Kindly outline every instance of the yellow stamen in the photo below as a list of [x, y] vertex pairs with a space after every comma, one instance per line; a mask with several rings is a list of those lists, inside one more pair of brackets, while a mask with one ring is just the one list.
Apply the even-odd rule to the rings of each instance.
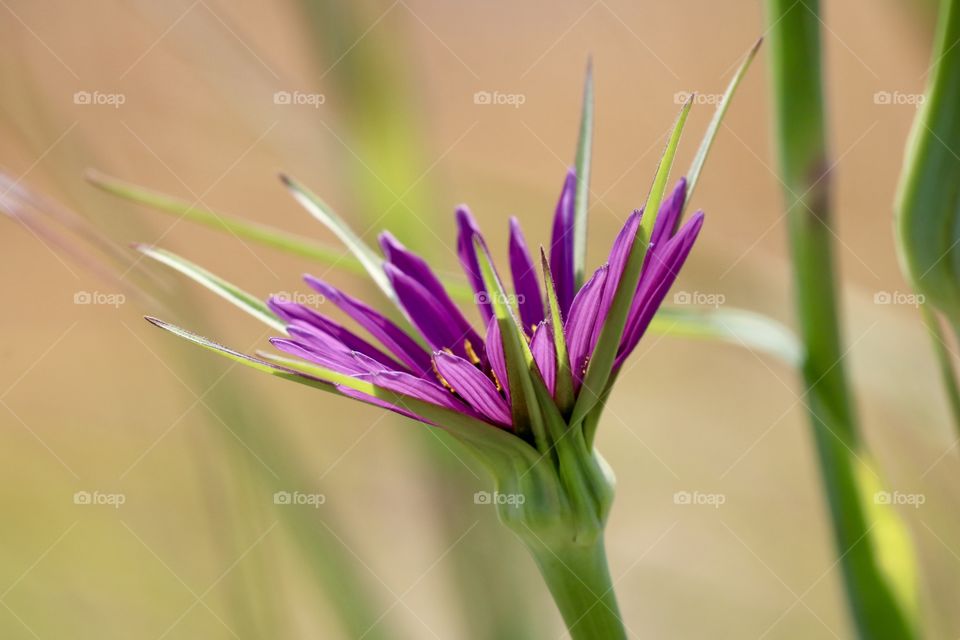
[[464, 349], [467, 355], [470, 362], [475, 365], [479, 365], [481, 361], [474, 349], [470, 341], [471, 340], [464, 340]]

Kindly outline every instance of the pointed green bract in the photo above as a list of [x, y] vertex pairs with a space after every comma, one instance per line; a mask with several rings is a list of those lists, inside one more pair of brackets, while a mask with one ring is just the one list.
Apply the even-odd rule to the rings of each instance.
[[750, 50], [733, 77], [719, 103], [689, 170], [687, 176], [687, 187], [686, 202], [690, 202], [692, 194], [697, 184], [707, 156], [719, 130], [733, 96], [755, 57], [764, 39], [760, 37]]
[[616, 289], [611, 306], [604, 323], [587, 369], [579, 395], [575, 404], [571, 420], [574, 424], [582, 421], [601, 399], [607, 387], [631, 306], [640, 278], [655, 214], [659, 208], [676, 151], [692, 101], [692, 96], [683, 106], [660, 162], [656, 176], [644, 210], [644, 214], [633, 241], [629, 256]]
[[543, 273], [554, 343], [556, 360], [556, 378], [554, 395], [558, 406], [562, 412], [566, 414], [572, 409], [574, 401], [573, 380], [569, 357], [564, 330], [564, 325], [556, 295], [555, 285], [547, 256], [541, 246], [541, 261]]
[[592, 61], [588, 65], [585, 79], [581, 118], [575, 162], [576, 178], [576, 185], [574, 209], [574, 243], [573, 259], [576, 289], [580, 288], [585, 280], [585, 271], [588, 225], [588, 213], [593, 131], [594, 95]]
[[285, 332], [285, 325], [269, 308], [264, 301], [182, 257], [165, 250], [145, 245], [137, 245], [136, 249], [148, 257], [172, 268], [188, 277], [277, 331]]
[[281, 175], [282, 180], [298, 202], [316, 219], [321, 222], [337, 236], [363, 266], [373, 280], [389, 299], [396, 301], [396, 295], [382, 267], [383, 259], [360, 238], [349, 226], [345, 221], [341, 218], [315, 194], [286, 175]]
[[328, 264], [336, 264], [346, 270], [358, 273], [366, 273], [361, 263], [351, 256], [344, 256], [335, 249], [294, 234], [268, 226], [244, 220], [206, 208], [199, 202], [191, 203], [185, 200], [140, 187], [94, 171], [88, 171], [86, 177], [91, 184], [115, 196], [221, 231], [227, 232], [239, 238], [277, 249], [289, 254]]

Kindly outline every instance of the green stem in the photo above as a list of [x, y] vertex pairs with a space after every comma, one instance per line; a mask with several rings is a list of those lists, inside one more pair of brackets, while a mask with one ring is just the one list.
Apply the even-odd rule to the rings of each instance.
[[617, 603], [607, 563], [603, 540], [600, 536], [594, 544], [580, 545], [572, 544], [564, 548], [549, 548], [539, 545], [528, 546], [566, 624], [572, 640], [625, 640], [627, 636]]
[[821, 62], [819, 6], [818, 0], [767, 0], [770, 29], [772, 81], [780, 171], [788, 207], [789, 232], [795, 280], [797, 312], [806, 355], [802, 370], [806, 386], [806, 398], [813, 429], [822, 480], [829, 505], [834, 538], [856, 628], [861, 638], [896, 638], [905, 640], [916, 636], [903, 594], [908, 591], [888, 572], [883, 541], [871, 521], [862, 467], [865, 456], [843, 361], [845, 354], [841, 339], [830, 225], [829, 173]]
[[[934, 349], [955, 427], [960, 434], [960, 390], [952, 357], [940, 324], [940, 320], [934, 310], [926, 304], [922, 304], [920, 309], [923, 320], [931, 337], [932, 345]], [[960, 340], [960, 327], [954, 326], [954, 332]]]

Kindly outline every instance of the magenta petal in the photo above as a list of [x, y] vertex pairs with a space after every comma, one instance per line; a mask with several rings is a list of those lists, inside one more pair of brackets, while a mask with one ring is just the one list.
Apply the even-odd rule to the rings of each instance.
[[476, 350], [478, 357], [483, 358], [483, 349], [480, 338], [448, 294], [443, 285], [426, 262], [420, 257], [406, 249], [393, 235], [385, 231], [380, 237], [381, 245], [389, 263], [416, 283], [432, 297], [442, 311], [445, 323], [451, 325], [457, 335], [462, 336], [471, 341], [471, 346]]
[[555, 393], [556, 371], [556, 353], [551, 326], [542, 321], [536, 328], [530, 343], [530, 348], [534, 359], [537, 364], [545, 383], [551, 394]]
[[324, 295], [338, 307], [378, 340], [402, 362], [417, 374], [424, 376], [432, 376], [432, 365], [430, 354], [394, 323], [384, 316], [358, 300], [347, 295], [330, 285], [308, 275], [303, 278], [313, 288]]
[[481, 362], [485, 362], [484, 349], [480, 336], [469, 326], [448, 315], [443, 305], [418, 281], [388, 262], [384, 268], [401, 304], [413, 323], [435, 350], [451, 349], [455, 354], [472, 360], [475, 355]]
[[496, 377], [500, 387], [508, 403], [510, 402], [510, 398], [509, 383], [504, 351], [497, 320], [494, 316], [488, 323], [485, 344], [487, 354], [492, 372]]
[[392, 411], [401, 415], [426, 424], [433, 425], [433, 423], [404, 408], [398, 406], [376, 397], [354, 389], [340, 385], [335, 385], [338, 391], [345, 396], [358, 400], [362, 402]]
[[499, 393], [494, 383], [486, 375], [470, 362], [459, 357], [445, 352], [436, 352], [433, 357], [439, 374], [451, 388], [469, 403], [472, 407], [489, 420], [503, 426], [510, 426], [512, 421], [510, 406]]
[[553, 225], [550, 252], [550, 267], [555, 283], [558, 305], [562, 314], [565, 318], [572, 303], [575, 293], [574, 252], [574, 211], [576, 184], [576, 174], [572, 169], [568, 172], [556, 209]]
[[322, 334], [345, 345], [349, 350], [361, 352], [380, 362], [391, 369], [400, 369], [401, 365], [382, 351], [337, 323], [308, 307], [298, 304], [272, 298], [267, 301], [271, 309], [286, 322], [290, 325], [312, 330], [313, 334]]
[[634, 211], [628, 218], [615, 240], [608, 261], [608, 271], [604, 288], [598, 308], [589, 347], [591, 351], [599, 339], [599, 335], [605, 323], [628, 260], [630, 256], [639, 227], [642, 214], [638, 211]]
[[458, 253], [462, 267], [476, 295], [476, 301], [483, 321], [488, 322], [493, 316], [493, 311], [483, 281], [473, 240], [474, 235], [480, 236], [480, 230], [468, 208], [464, 206], [459, 206], [456, 211], [456, 217], [458, 229]]
[[[480, 417], [477, 413], [467, 405], [458, 399], [450, 392], [437, 383], [400, 372], [381, 371], [355, 375], [357, 379], [367, 381], [386, 390], [411, 397], [440, 407], [453, 410], [472, 417]], [[403, 404], [401, 400], [399, 404], [402, 408]]]
[[509, 252], [510, 264], [520, 317], [525, 330], [529, 331], [544, 319], [545, 311], [539, 285], [539, 276], [525, 241], [518, 220], [514, 217], [510, 218], [510, 233]]
[[672, 239], [668, 241], [654, 257], [653, 262], [645, 267], [645, 271], [649, 268], [649, 274], [645, 273], [631, 307], [615, 365], [615, 369], [620, 367], [623, 361], [634, 349], [643, 335], [686, 260], [703, 225], [704, 217], [703, 212], [697, 212]]
[[[369, 369], [365, 363], [353, 357], [353, 353], [348, 350], [331, 348], [308, 343], [304, 341], [279, 338], [271, 338], [270, 342], [279, 350], [335, 372], [350, 375], [355, 375], [361, 373], [368, 373]], [[382, 368], [382, 364], [377, 366]]]
[[589, 356], [594, 346], [591, 342], [597, 317], [597, 313], [607, 276], [608, 266], [604, 265], [597, 270], [591, 278], [578, 293], [574, 300], [564, 327], [569, 353], [575, 391], [578, 391], [589, 360]]
[[674, 190], [661, 205], [654, 226], [650, 242], [653, 247], [660, 246], [675, 234], [685, 202], [687, 186], [686, 178], [680, 178]]

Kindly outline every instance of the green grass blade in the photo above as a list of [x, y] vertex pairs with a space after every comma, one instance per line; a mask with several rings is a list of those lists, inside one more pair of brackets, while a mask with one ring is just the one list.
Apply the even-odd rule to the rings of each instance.
[[281, 175], [281, 179], [297, 201], [302, 206], [314, 217], [332, 231], [362, 265], [372, 279], [390, 300], [396, 300], [396, 295], [382, 267], [383, 258], [372, 249], [351, 229], [349, 225], [315, 194], [288, 176]]
[[764, 39], [760, 37], [746, 56], [730, 82], [716, 110], [687, 174], [687, 194], [686, 201], [689, 202], [697, 184], [708, 154], [716, 137], [730, 104], [732, 98], [755, 57]]
[[272, 312], [264, 301], [182, 257], [168, 251], [145, 245], [137, 245], [136, 249], [148, 257], [172, 268], [208, 289], [278, 332], [283, 333], [286, 325]]
[[691, 309], [675, 307], [662, 307], [653, 318], [649, 331], [655, 334], [694, 339], [723, 341], [755, 352], [766, 353], [793, 367], [799, 367], [802, 363], [803, 348], [795, 334], [789, 329], [773, 319], [758, 313], [734, 308], [708, 309]]
[[557, 405], [565, 415], [573, 408], [574, 399], [573, 381], [565, 335], [563, 329], [564, 325], [556, 295], [555, 285], [547, 256], [541, 247], [541, 260], [550, 317], [550, 321], [553, 331], [556, 361], [556, 369], [555, 396]]
[[[571, 424], [579, 423], [600, 402], [611, 375], [613, 366], [639, 280], [656, 212], [659, 208], [675, 155], [692, 101], [692, 95], [682, 108], [662, 157], [645, 209], [645, 213], [634, 238], [630, 254], [615, 293], [612, 304], [591, 357], [584, 380], [571, 417]], [[587, 434], [588, 442], [593, 439]]]
[[590, 177], [593, 135], [594, 105], [594, 90], [592, 60], [587, 67], [582, 104], [582, 110], [575, 162], [576, 180], [574, 223], [574, 246], [573, 257], [576, 288], [579, 289], [585, 281], [585, 272], [588, 226], [588, 214], [590, 187]]
[[276, 249], [292, 255], [332, 265], [357, 273], [365, 273], [363, 265], [351, 256], [345, 256], [336, 249], [270, 226], [247, 221], [206, 208], [198, 202], [191, 202], [144, 188], [95, 171], [88, 171], [86, 177], [90, 183], [106, 192], [116, 196], [192, 222]]

